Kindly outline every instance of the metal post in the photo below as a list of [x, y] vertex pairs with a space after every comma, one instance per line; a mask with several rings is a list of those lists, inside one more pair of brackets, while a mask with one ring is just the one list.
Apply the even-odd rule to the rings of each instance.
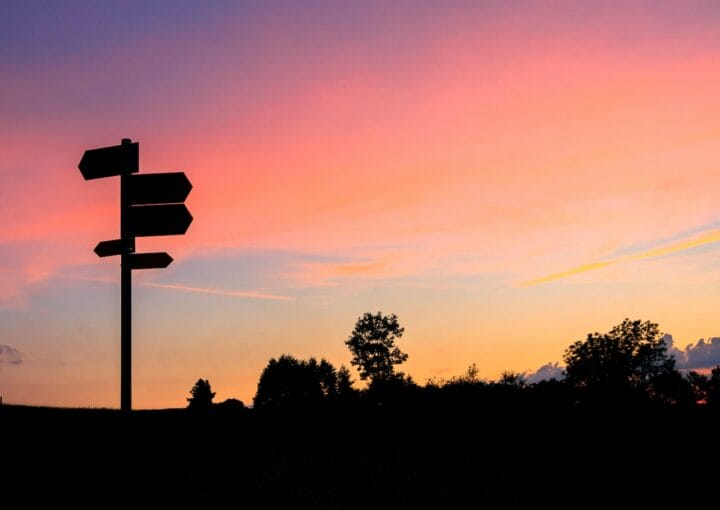
[[[135, 241], [130, 231], [127, 217], [128, 201], [128, 192], [130, 168], [125, 168], [120, 177], [121, 184], [120, 197], [120, 226], [123, 249], [121, 256], [121, 411], [130, 413], [132, 388], [131, 377], [132, 355], [132, 310], [131, 271], [129, 255], [135, 251]], [[121, 143], [125, 145], [131, 143], [131, 139], [123, 139]]]

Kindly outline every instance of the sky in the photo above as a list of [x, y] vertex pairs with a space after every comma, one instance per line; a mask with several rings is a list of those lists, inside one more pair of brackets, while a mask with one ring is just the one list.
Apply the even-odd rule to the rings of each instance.
[[401, 368], [418, 382], [460, 375], [474, 362], [482, 378], [496, 379], [504, 369], [530, 373], [562, 361], [563, 350], [592, 331], [607, 331], [627, 317], [658, 322], [686, 368], [706, 368], [720, 362], [720, 109], [720, 4], [713, 1], [567, 2], [563, 1], [325, 2], [65, 1], [1, 0], [0, 9], [0, 390], [5, 402], [39, 405], [119, 407], [119, 260], [94, 255], [96, 242], [119, 237], [119, 179], [84, 181], [76, 166], [86, 149], [118, 144], [123, 137], [139, 142], [141, 172], [185, 171], [194, 187], [186, 203], [195, 218], [186, 235], [137, 239], [138, 251], [167, 251], [175, 260], [168, 269], [133, 273], [133, 406], [139, 408], [182, 407], [195, 380], [208, 378], [219, 400], [232, 397], [251, 403], [261, 371], [269, 359], [286, 353], [348, 365], [351, 357], [344, 343], [363, 312], [396, 313], [406, 333], [397, 343], [410, 357]]

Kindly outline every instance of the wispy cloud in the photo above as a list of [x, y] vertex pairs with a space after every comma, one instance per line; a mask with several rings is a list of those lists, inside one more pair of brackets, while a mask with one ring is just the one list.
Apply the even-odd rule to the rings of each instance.
[[663, 256], [672, 254], [704, 245], [714, 243], [720, 241], [720, 229], [715, 229], [694, 237], [632, 254], [595, 262], [574, 267], [570, 269], [527, 281], [521, 283], [522, 286], [532, 286], [546, 283], [594, 270], [627, 262]]
[[[224, 289], [220, 288], [201, 287], [175, 284], [167, 284], [151, 282], [135, 281], [134, 285], [142, 287], [157, 288], [187, 292], [209, 294], [221, 296], [241, 298], [283, 301], [295, 301], [294, 297], [256, 291]], [[23, 271], [0, 270], [3, 272], [15, 272], [24, 274], [29, 276], [47, 278], [57, 278], [71, 280], [104, 283], [118, 285], [119, 281], [115, 279], [107, 277], [92, 277], [88, 276], [64, 274], [53, 272]]]
[[391, 280], [397, 284], [399, 279], [425, 275], [430, 271], [434, 256], [421, 251], [403, 247], [375, 248], [357, 253], [352, 256], [344, 256], [337, 254], [316, 257], [310, 260], [299, 259], [297, 263], [291, 263], [286, 271], [282, 273], [283, 277], [302, 286], [314, 287], [339, 286], [341, 281], [345, 285], [370, 282], [377, 283]]
[[309, 262], [297, 264], [296, 267], [287, 275], [298, 281], [306, 285], [317, 286], [322, 286], [335, 285], [337, 279], [358, 277], [367, 278], [376, 278], [390, 275], [393, 272], [387, 268], [391, 264], [391, 260], [386, 259], [373, 259], [361, 261], [343, 262], [334, 261], [318, 262]]
[[294, 301], [295, 297], [251, 291], [243, 291], [220, 289], [198, 287], [174, 284], [165, 284], [149, 282], [139, 282], [135, 284], [145, 287], [160, 288], [188, 292], [210, 294], [231, 297], [238, 297], [256, 299], [284, 301]]

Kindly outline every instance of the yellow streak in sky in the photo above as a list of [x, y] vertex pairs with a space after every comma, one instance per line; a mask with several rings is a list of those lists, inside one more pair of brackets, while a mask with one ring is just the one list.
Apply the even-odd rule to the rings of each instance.
[[716, 229], [703, 234], [696, 237], [673, 243], [634, 254], [620, 257], [604, 261], [600, 261], [583, 265], [561, 272], [524, 282], [520, 285], [526, 287], [543, 284], [570, 276], [625, 262], [662, 256], [693, 248], [699, 246], [720, 241], [720, 229]]

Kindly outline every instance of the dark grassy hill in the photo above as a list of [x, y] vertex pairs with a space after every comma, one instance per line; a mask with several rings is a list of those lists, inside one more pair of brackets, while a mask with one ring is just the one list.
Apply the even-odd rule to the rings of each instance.
[[657, 508], [690, 509], [715, 506], [718, 471], [715, 467], [720, 447], [717, 431], [720, 419], [704, 409], [627, 409], [621, 412], [574, 409], [481, 409], [425, 407], [387, 409], [370, 406], [299, 413], [260, 413], [249, 410], [213, 409], [206, 413], [190, 413], [185, 410], [139, 411], [127, 416], [111, 410], [37, 408], [5, 405], [0, 408], [2, 508], [366, 508]]

